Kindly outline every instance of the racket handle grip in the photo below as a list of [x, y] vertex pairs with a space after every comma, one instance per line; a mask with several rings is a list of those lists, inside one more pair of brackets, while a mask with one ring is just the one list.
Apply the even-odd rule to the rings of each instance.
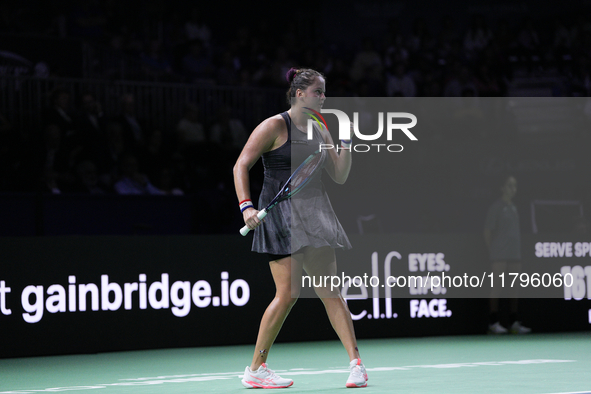
[[[266, 209], [262, 209], [257, 215], [257, 216], [260, 220], [264, 219], [267, 215], [267, 213]], [[246, 225], [240, 229], [240, 234], [243, 236], [245, 236], [251, 231]]]

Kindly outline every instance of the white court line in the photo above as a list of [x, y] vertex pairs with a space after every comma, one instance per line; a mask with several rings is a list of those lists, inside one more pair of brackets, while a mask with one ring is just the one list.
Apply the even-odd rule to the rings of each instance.
[[[151, 377], [144, 377], [129, 379], [120, 379], [119, 382], [81, 386], [57, 387], [42, 389], [22, 389], [10, 391], [2, 391], [0, 394], [31, 394], [45, 392], [79, 391], [88, 390], [103, 389], [116, 386], [136, 386], [159, 385], [167, 383], [181, 383], [231, 379], [234, 375], [242, 378], [242, 372], [224, 372], [222, 373], [215, 373], [165, 376]], [[397, 367], [381, 367], [367, 368], [367, 372], [383, 372], [399, 370], [408, 370], [418, 368], [432, 368], [439, 369], [456, 368], [493, 366], [514, 365], [526, 365], [552, 363], [557, 363], [576, 362], [576, 360], [562, 360], [535, 359], [531, 360], [505, 361], [462, 363], [446, 364], [420, 365]], [[291, 370], [277, 370], [277, 372], [287, 372], [291, 375], [312, 375], [338, 373], [349, 373], [349, 369], [338, 369], [318, 370], [299, 368], [295, 368]], [[591, 394], [587, 392], [555, 393], [553, 394]]]
[[153, 380], [133, 382], [122, 382], [102, 384], [98, 384], [90, 386], [81, 386], [57, 387], [42, 389], [33, 389], [10, 391], [2, 391], [0, 394], [31, 394], [43, 392], [81, 391], [84, 390], [103, 389], [114, 386], [136, 386], [157, 385], [167, 383], [180, 383], [226, 379], [231, 379], [228, 377], [192, 377], [192, 378], [161, 380]]
[[[234, 375], [239, 374], [244, 372], [224, 372], [220, 373], [212, 373], [196, 374], [174, 375], [151, 377], [130, 378], [126, 379], [118, 379], [125, 381], [140, 381], [158, 379], [181, 378], [189, 377], [208, 376], [212, 376]], [[275, 371], [278, 372], [280, 371]]]
[[546, 393], [549, 394], [591, 394], [591, 391], [580, 391], [578, 392], [570, 392], [554, 393]]

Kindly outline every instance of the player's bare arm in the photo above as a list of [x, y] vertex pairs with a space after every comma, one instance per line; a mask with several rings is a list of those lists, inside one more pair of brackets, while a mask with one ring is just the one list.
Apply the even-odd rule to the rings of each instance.
[[[281, 116], [277, 115], [267, 119], [257, 126], [250, 136], [237, 161], [233, 169], [234, 180], [238, 201], [251, 200], [250, 192], [249, 171], [261, 156], [264, 153], [277, 148], [284, 144], [287, 140], [287, 131]], [[243, 214], [245, 223], [250, 229], [254, 229], [261, 223], [257, 216], [258, 210], [252, 208], [244, 210]]]

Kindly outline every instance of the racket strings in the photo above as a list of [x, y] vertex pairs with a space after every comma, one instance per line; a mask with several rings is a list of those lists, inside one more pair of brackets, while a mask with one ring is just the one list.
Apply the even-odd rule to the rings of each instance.
[[321, 165], [323, 157], [322, 153], [318, 153], [311, 159], [303, 165], [294, 173], [290, 182], [290, 188], [292, 193], [301, 187], [311, 179], [315, 172], [317, 168]]

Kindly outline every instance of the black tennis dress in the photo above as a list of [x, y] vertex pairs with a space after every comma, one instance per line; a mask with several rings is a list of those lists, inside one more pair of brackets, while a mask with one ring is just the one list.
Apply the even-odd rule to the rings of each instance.
[[[256, 252], [279, 255], [292, 254], [307, 246], [311, 246], [317, 248], [327, 246], [334, 248], [351, 248], [349, 240], [335, 214], [322, 182], [321, 170], [316, 172], [311, 181], [298, 193], [290, 199], [279, 203], [267, 215], [263, 224], [255, 229], [252, 250]], [[266, 207], [277, 194], [295, 169], [310, 155], [315, 152], [323, 141], [319, 131], [315, 130], [314, 139], [309, 141], [306, 134], [296, 129], [292, 130], [291, 118], [286, 111], [280, 114], [286, 122], [288, 133], [288, 139], [285, 144], [274, 150], [267, 152], [262, 155], [264, 170], [264, 182], [258, 204], [259, 209]], [[323, 160], [326, 160], [327, 153], [325, 151]]]

